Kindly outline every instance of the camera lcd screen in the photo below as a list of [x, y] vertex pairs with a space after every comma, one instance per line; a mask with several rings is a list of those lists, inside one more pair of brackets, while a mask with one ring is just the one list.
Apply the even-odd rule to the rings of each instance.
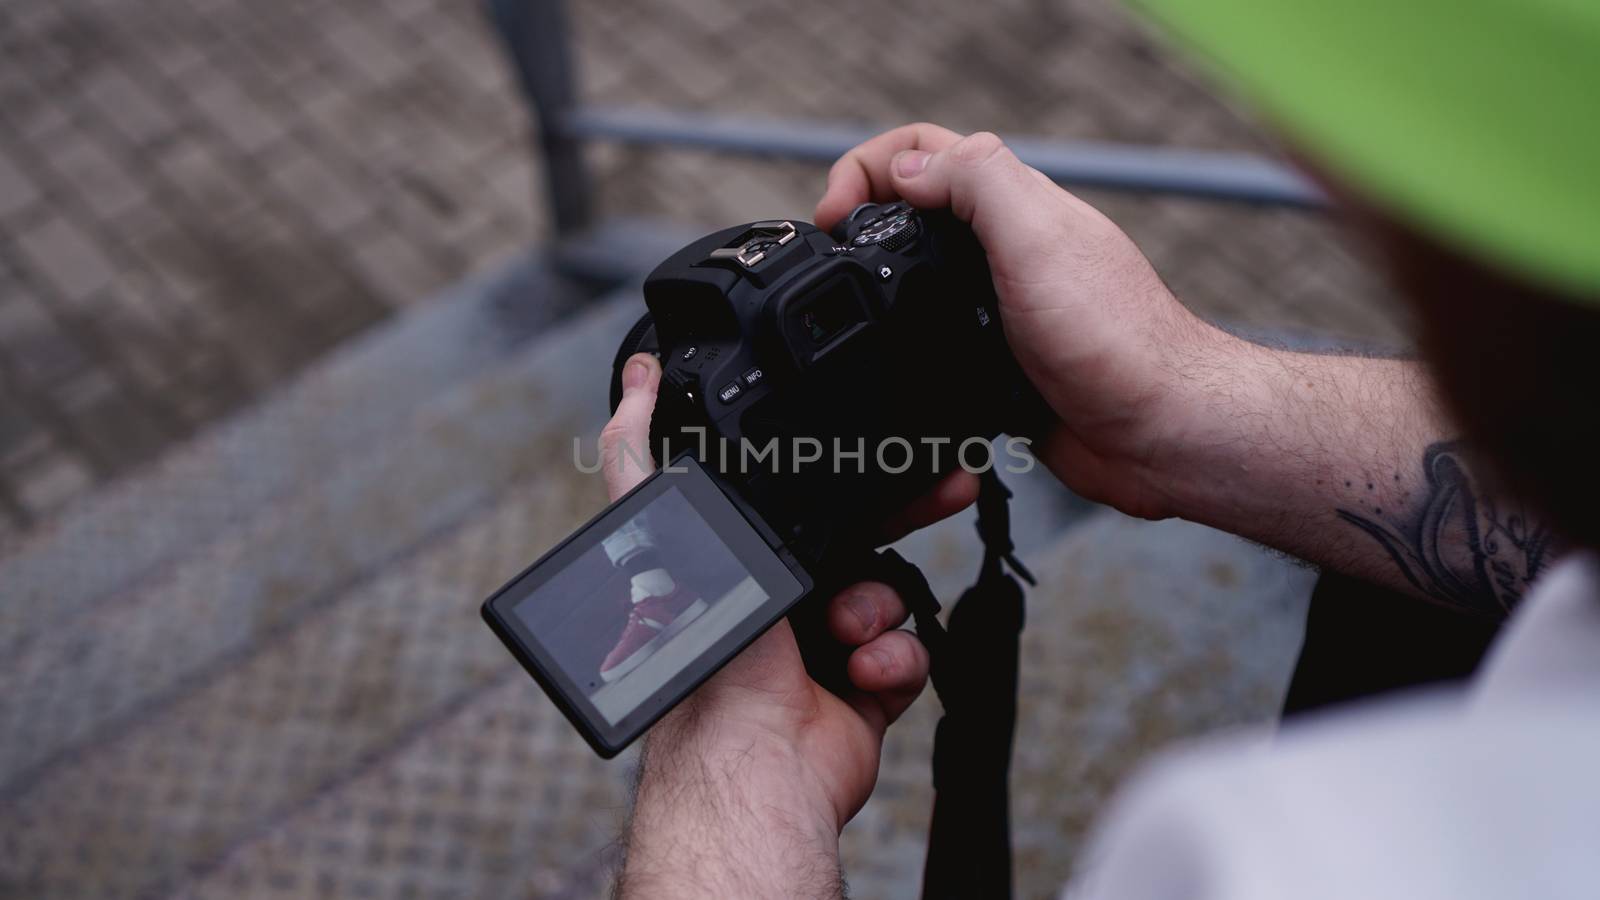
[[655, 474], [534, 565], [484, 604], [486, 618], [601, 754], [612, 755], [781, 616], [810, 589], [780, 559], [752, 525], [693, 460], [685, 458]]

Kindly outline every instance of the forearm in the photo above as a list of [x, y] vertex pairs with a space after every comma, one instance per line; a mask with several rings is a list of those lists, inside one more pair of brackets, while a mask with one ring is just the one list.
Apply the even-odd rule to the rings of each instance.
[[1159, 481], [1179, 515], [1236, 533], [1324, 566], [1464, 610], [1491, 616], [1505, 615], [1548, 559], [1549, 534], [1514, 502], [1493, 496], [1474, 473], [1435, 397], [1432, 384], [1419, 364], [1407, 361], [1285, 352], [1226, 338], [1220, 351], [1182, 374], [1184, 403], [1194, 412], [1165, 445], [1176, 449], [1158, 461]]
[[633, 816], [626, 837], [624, 866], [617, 885], [618, 898], [694, 898], [716, 896], [763, 898], [835, 898], [844, 895], [838, 853], [838, 825], [831, 811], [816, 801], [817, 793], [798, 779], [800, 760], [782, 761], [783, 750], [726, 740], [678, 726], [669, 718], [651, 736], [643, 753]]

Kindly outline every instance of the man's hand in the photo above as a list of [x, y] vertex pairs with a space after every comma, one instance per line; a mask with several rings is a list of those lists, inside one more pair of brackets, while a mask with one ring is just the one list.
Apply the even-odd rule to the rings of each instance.
[[1023, 368], [1062, 422], [1034, 451], [1071, 489], [1132, 515], [1154, 518], [1176, 515], [1233, 532], [1318, 563], [1460, 609], [1502, 617], [1541, 569], [1550, 552], [1548, 534], [1516, 504], [1482, 491], [1462, 448], [1455, 447], [1427, 376], [1415, 362], [1278, 351], [1237, 339], [1199, 320], [1178, 303], [1131, 240], [1096, 210], [1022, 163], [992, 134], [963, 135], [920, 123], [889, 131], [849, 151], [832, 169], [815, 221], [828, 229], [860, 202], [902, 199], [919, 208], [948, 208], [972, 226], [988, 257], [1009, 343]]
[[[808, 678], [788, 622], [779, 622], [658, 723], [646, 739], [620, 890], [621, 896], [826, 896], [840, 891], [837, 851], [838, 832], [865, 802], [875, 782], [884, 731], [919, 695], [928, 675], [928, 654], [914, 635], [897, 629], [908, 617], [900, 598], [884, 584], [854, 584], [831, 601], [827, 622], [835, 638], [854, 648], [847, 671], [856, 691], [841, 699]], [[634, 462], [642, 457], [661, 372], [658, 361], [638, 353], [624, 366], [622, 401], [600, 440], [608, 487], [613, 500], [647, 476]], [[895, 527], [906, 530], [931, 523], [970, 504], [976, 493], [971, 477], [949, 479], [907, 511]]]
[[1221, 354], [1227, 337], [1199, 320], [1178, 303], [1131, 240], [1100, 213], [1017, 159], [993, 133], [964, 136], [934, 125], [916, 124], [892, 130], [853, 149], [831, 168], [826, 194], [815, 211], [818, 227], [830, 228], [859, 203], [900, 198], [920, 208], [948, 208], [970, 225], [987, 252], [1007, 337], [1022, 367], [1064, 424], [1036, 450], [1044, 462], [1076, 492], [1138, 516], [1161, 518], [1175, 513], [1150, 470], [1162, 450], [1193, 412], [1183, 403], [1181, 372], [1194, 358]]

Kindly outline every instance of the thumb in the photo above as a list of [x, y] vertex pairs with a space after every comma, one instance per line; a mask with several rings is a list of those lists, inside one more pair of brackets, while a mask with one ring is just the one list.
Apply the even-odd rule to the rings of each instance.
[[615, 500], [643, 481], [653, 469], [649, 444], [649, 430], [661, 374], [660, 363], [649, 353], [637, 353], [628, 359], [622, 373], [622, 398], [612, 418], [600, 432], [600, 457], [610, 499]]
[[996, 248], [1034, 243], [1050, 231], [1046, 204], [1040, 204], [1041, 193], [1059, 191], [1045, 176], [1020, 161], [997, 135], [989, 132], [975, 132], [934, 153], [916, 149], [903, 150], [890, 161], [890, 175], [895, 193], [918, 208], [948, 208], [963, 221], [971, 225], [978, 240], [992, 253]]

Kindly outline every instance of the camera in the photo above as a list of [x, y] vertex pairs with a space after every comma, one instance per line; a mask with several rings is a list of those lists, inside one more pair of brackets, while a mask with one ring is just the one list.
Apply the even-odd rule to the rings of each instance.
[[[634, 352], [653, 352], [663, 365], [648, 447], [620, 449], [662, 467], [483, 603], [488, 623], [601, 756], [612, 756], [785, 614], [799, 618], [860, 574], [851, 567], [878, 543], [882, 522], [959, 465], [977, 472], [1003, 464], [991, 443], [999, 433], [1028, 434], [1047, 413], [1008, 350], [984, 253], [968, 227], [947, 211], [920, 211], [895, 203], [861, 205], [829, 234], [804, 221], [761, 221], [709, 234], [665, 260], [644, 281], [645, 314], [623, 339], [612, 365], [611, 405], [620, 401], [622, 366]], [[842, 665], [797, 625], [808, 666], [825, 685], [842, 673]]]

